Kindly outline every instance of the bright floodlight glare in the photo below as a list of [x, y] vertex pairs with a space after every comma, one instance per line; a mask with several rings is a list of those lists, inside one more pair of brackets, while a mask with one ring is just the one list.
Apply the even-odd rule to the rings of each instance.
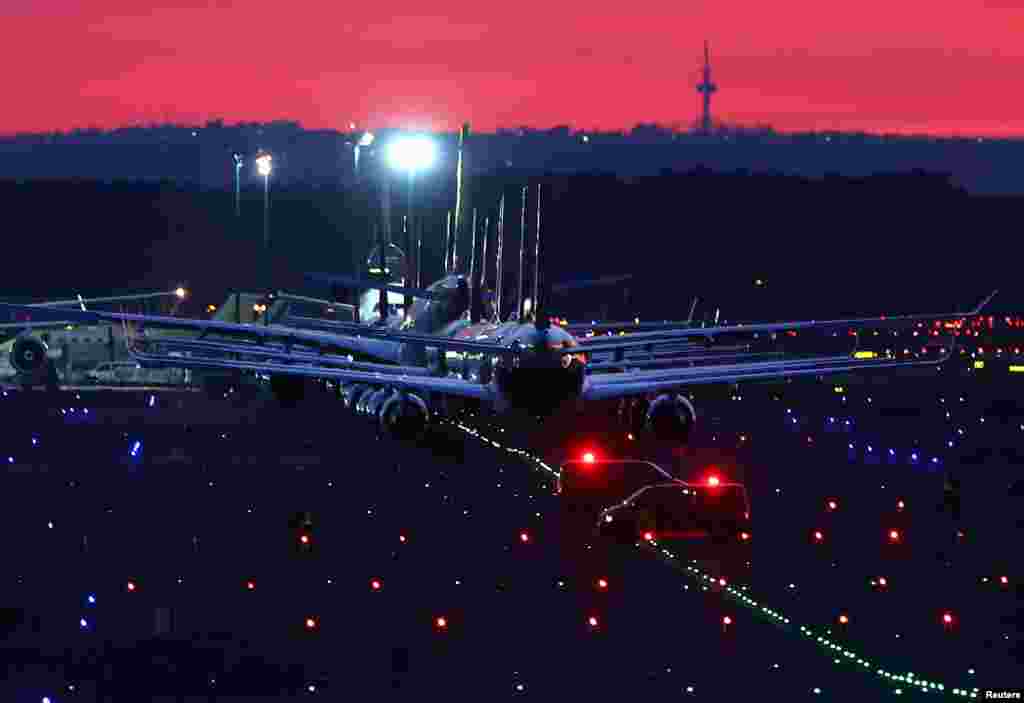
[[436, 148], [434, 143], [430, 138], [419, 136], [398, 137], [388, 145], [388, 161], [393, 168], [409, 172], [416, 172], [430, 167], [434, 162], [436, 155]]
[[178, 287], [175, 291], [175, 295], [180, 299], [184, 299], [187, 294], [187, 290], [182, 287]]
[[272, 170], [272, 158], [270, 154], [265, 154], [258, 157], [256, 161], [258, 173], [263, 176], [269, 176]]

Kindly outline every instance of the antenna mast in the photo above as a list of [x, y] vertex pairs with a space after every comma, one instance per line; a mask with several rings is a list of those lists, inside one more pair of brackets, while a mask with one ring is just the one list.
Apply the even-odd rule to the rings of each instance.
[[718, 89], [711, 79], [711, 70], [709, 48], [707, 40], [705, 40], [704, 47], [704, 57], [703, 78], [702, 82], [697, 85], [697, 91], [703, 95], [703, 110], [701, 122], [701, 133], [706, 136], [710, 135], [712, 127], [711, 104], [711, 97]]

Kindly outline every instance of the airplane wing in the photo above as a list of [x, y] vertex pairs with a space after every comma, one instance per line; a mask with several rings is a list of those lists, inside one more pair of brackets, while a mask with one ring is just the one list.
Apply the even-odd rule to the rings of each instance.
[[[336, 356], [313, 362], [311, 353], [291, 351], [287, 346], [298, 345], [323, 349], [350, 349], [360, 336], [344, 336], [334, 333], [272, 325], [230, 323], [219, 321], [92, 311], [61, 310], [60, 315], [78, 324], [106, 322], [141, 323], [147, 326], [191, 330], [202, 334], [215, 333], [255, 340], [262, 343], [275, 342], [286, 346], [273, 349], [263, 348], [258, 344], [242, 342], [215, 347], [193, 348], [189, 350], [262, 357], [263, 361], [197, 356], [176, 356], [133, 349], [129, 352], [144, 366], [205, 369], [229, 369], [385, 384], [473, 398], [490, 398], [490, 387], [464, 380], [426, 376], [420, 367], [377, 365], [375, 370], [367, 370], [367, 364], [358, 365]], [[381, 335], [392, 341], [405, 341], [429, 346], [493, 352], [501, 348], [492, 343], [442, 339], [426, 335], [388, 333]], [[0, 313], [53, 315], [58, 311], [0, 303]], [[159, 349], [172, 350], [181, 345], [198, 344], [205, 340], [182, 340], [157, 338], [145, 342]], [[359, 333], [366, 333], [362, 326], [349, 323], [334, 323], [358, 328]]]
[[768, 323], [633, 333], [617, 336], [597, 336], [580, 340], [580, 347], [564, 352], [569, 353], [608, 351], [616, 351], [632, 347], [645, 347], [694, 337], [712, 339], [716, 336], [773, 332], [803, 329], [860, 328], [869, 327], [876, 328], [897, 327], [912, 322], [976, 317], [999, 291], [994, 291], [971, 311], [912, 315], [870, 317], [835, 320]]
[[163, 367], [202, 369], [223, 369], [330, 379], [341, 381], [380, 384], [408, 389], [443, 393], [451, 395], [488, 400], [492, 398], [492, 387], [459, 379], [425, 376], [422, 368], [394, 366], [387, 371], [370, 371], [342, 368], [335, 368], [307, 363], [282, 363], [278, 361], [242, 361], [197, 357], [173, 357], [163, 354], [150, 354], [133, 350], [130, 355], [144, 367]]
[[39, 329], [58, 329], [63, 328], [69, 325], [78, 324], [72, 321], [64, 320], [62, 321], [46, 321], [32, 322], [10, 323], [0, 323], [0, 330], [10, 330]]
[[885, 360], [862, 361], [843, 355], [796, 360], [708, 366], [660, 371], [637, 371], [615, 374], [592, 375], [587, 377], [582, 394], [583, 400], [601, 400], [659, 392], [691, 385], [734, 382], [813, 375], [821, 375], [874, 369], [929, 365], [938, 365], [949, 359], [953, 350], [951, 346], [935, 359], [898, 361]]

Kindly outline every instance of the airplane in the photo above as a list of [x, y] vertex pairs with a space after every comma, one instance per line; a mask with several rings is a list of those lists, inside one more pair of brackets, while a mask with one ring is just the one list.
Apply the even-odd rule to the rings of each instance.
[[[754, 336], [760, 345], [773, 335], [811, 329], [828, 330], [891, 327], [918, 321], [976, 317], [996, 292], [971, 311], [941, 314], [697, 327], [690, 321], [609, 336], [578, 337], [548, 315], [552, 289], [578, 290], [579, 285], [553, 286], [534, 268], [531, 314], [527, 315], [522, 266], [513, 315], [500, 317], [501, 269], [498, 265], [493, 297], [489, 296], [486, 255], [476, 256], [475, 231], [466, 275], [464, 261], [445, 266], [444, 276], [424, 289], [406, 285], [404, 254], [390, 243], [379, 244], [367, 262], [372, 278], [355, 279], [318, 274], [312, 276], [339, 286], [378, 291], [377, 322], [365, 321], [356, 306], [281, 293], [257, 322], [205, 320], [80, 310], [68, 311], [0, 304], [0, 310], [42, 319], [56, 314], [83, 323], [118, 323], [127, 327], [129, 354], [143, 366], [181, 368], [209, 372], [268, 376], [275, 394], [287, 405], [300, 400], [307, 379], [333, 381], [346, 407], [376, 418], [385, 433], [417, 437], [437, 414], [447, 414], [451, 405], [532, 419], [579, 416], [584, 408], [609, 401], [620, 408], [627, 402], [637, 431], [661, 441], [686, 442], [697, 417], [692, 402], [679, 390], [691, 385], [806, 376], [943, 363], [953, 353], [952, 343], [935, 358], [894, 360], [889, 358], [861, 359], [850, 353], [795, 357], [755, 349], [753, 344], [724, 345], [720, 340]], [[349, 322], [291, 313], [291, 304], [310, 300], [353, 313]], [[29, 369], [46, 365], [40, 344], [23, 337], [20, 363]], [[406, 301], [401, 315], [392, 314], [392, 295]], [[541, 260], [539, 234], [536, 241], [535, 268]], [[599, 286], [616, 277], [595, 278]]]
[[[640, 397], [645, 399], [642, 427], [655, 437], [685, 441], [697, 416], [692, 404], [679, 390], [691, 385], [825, 374], [941, 363], [952, 355], [952, 346], [936, 359], [859, 359], [847, 354], [791, 359], [678, 366], [666, 369], [590, 373], [588, 356], [604, 351], [623, 358], [628, 351], [675, 347], [692, 340], [798, 330], [824, 330], [890, 327], [926, 320], [977, 317], [996, 291], [968, 312], [673, 329], [580, 339], [555, 325], [539, 307], [534, 319], [473, 322], [460, 310], [466, 291], [475, 292], [464, 275], [452, 273], [427, 288], [400, 329], [285, 315], [280, 322], [264, 325], [92, 311], [59, 311], [59, 315], [83, 323], [138, 324], [198, 333], [191, 339], [147, 339], [144, 335], [131, 339], [130, 353], [141, 365], [263, 373], [277, 379], [330, 379], [337, 383], [348, 408], [363, 406], [390, 433], [401, 435], [419, 431], [429, 422], [433, 411], [427, 400], [438, 396], [470, 399], [501, 413], [516, 411], [547, 418], [560, 408], [600, 401]], [[30, 368], [46, 359], [37, 344], [24, 337], [19, 363]], [[57, 314], [45, 308], [0, 304], [0, 309], [19, 314]], [[355, 361], [353, 351], [374, 361]], [[208, 341], [211, 334], [230, 341]], [[187, 352], [186, 356], [170, 356], [171, 351]], [[316, 351], [294, 351], [297, 345]], [[692, 352], [686, 351], [679, 358], [680, 363]]]
[[[101, 362], [128, 359], [122, 327], [108, 323], [97, 325], [80, 325], [70, 318], [36, 322], [23, 320], [0, 323], [0, 335], [13, 334], [12, 338], [0, 343], [0, 378], [27, 381], [32, 379], [23, 375], [24, 369], [19, 367], [25, 348], [20, 340], [24, 337], [31, 337], [45, 349], [46, 357], [55, 363], [59, 361], [66, 381], [72, 368], [90, 367]], [[78, 295], [73, 299], [46, 301], [28, 304], [31, 308], [44, 308], [61, 310], [70, 306], [86, 310], [89, 305], [117, 303], [121, 304], [168, 297], [178, 302], [188, 296], [185, 288], [179, 286], [173, 290], [105, 297], [87, 298]], [[15, 353], [16, 345], [19, 353]]]

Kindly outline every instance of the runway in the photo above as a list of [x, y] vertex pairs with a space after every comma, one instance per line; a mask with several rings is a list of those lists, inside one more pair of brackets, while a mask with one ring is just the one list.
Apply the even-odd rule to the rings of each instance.
[[[912, 380], [840, 394], [829, 385], [806, 384], [776, 400], [772, 389], [744, 391], [742, 400], [697, 394], [705, 414], [695, 456], [732, 455], [751, 491], [755, 532], [751, 568], [720, 584], [713, 558], [694, 563], [671, 545], [595, 549], [570, 560], [560, 546], [553, 475], [499, 437], [469, 441], [461, 429], [426, 448], [377, 440], [369, 422], [346, 415], [329, 395], [290, 411], [153, 391], [61, 395], [87, 403], [73, 412], [49, 412], [36, 393], [2, 397], [4, 416], [13, 417], [2, 448], [8, 459], [0, 515], [10, 573], [0, 588], [7, 627], [5, 658], [8, 700], [38, 700], [73, 685], [86, 700], [99, 689], [137, 700], [175, 693], [345, 697], [365, 694], [421, 700], [431, 694], [492, 699], [572, 695], [594, 699], [641, 695], [726, 700], [769, 694], [785, 699], [874, 700], [882, 696], [962, 697], [952, 691], [1013, 685], [1021, 628], [1013, 625], [1021, 573], [999, 545], [1019, 539], [1019, 502], [1006, 489], [1020, 472], [1001, 450], [1020, 446], [1020, 423], [986, 412], [998, 397], [1019, 398], [1018, 387], [982, 388], [969, 379], [942, 389]], [[959, 526], [971, 538], [955, 544], [952, 519], [937, 512], [945, 466], [962, 466], [987, 447], [980, 467], [960, 472], [965, 499]], [[921, 417], [897, 418], [889, 412], [896, 402], [928, 409]], [[889, 545], [884, 535], [900, 528], [903, 544]], [[930, 463], [952, 435], [960, 443]], [[946, 610], [956, 617], [949, 629], [939, 619]], [[812, 543], [814, 529], [826, 534], [825, 544]]]

